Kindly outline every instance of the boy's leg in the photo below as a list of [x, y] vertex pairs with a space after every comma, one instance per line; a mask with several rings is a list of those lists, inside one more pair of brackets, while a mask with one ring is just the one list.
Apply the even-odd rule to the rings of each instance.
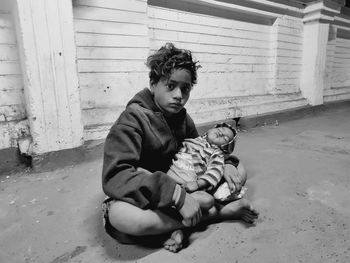
[[[177, 229], [183, 228], [184, 226], [178, 218], [177, 219], [173, 217], [158, 210], [144, 210], [126, 202], [116, 201], [110, 204], [108, 214], [109, 220], [113, 227], [124, 233], [135, 236], [154, 235], [165, 233]], [[208, 193], [202, 191], [198, 191], [191, 194], [191, 196], [199, 202], [201, 209], [208, 210], [214, 206], [214, 198]]]
[[[174, 215], [174, 218], [157, 210], [143, 210], [135, 206], [125, 202], [119, 201], [115, 201], [110, 204], [107, 214], [110, 228], [109, 233], [120, 242], [125, 243], [132, 243], [139, 242], [143, 237], [171, 233], [167, 239], [162, 239], [166, 236], [160, 237], [156, 242], [164, 242], [163, 244], [164, 248], [170, 251], [175, 252], [179, 251], [183, 246], [184, 235], [181, 229], [184, 227], [180, 220], [176, 220], [177, 215]], [[117, 235], [113, 235], [116, 231]]]
[[201, 209], [205, 211], [207, 211], [210, 209], [214, 206], [214, 197], [206, 192], [202, 191], [197, 191], [190, 194], [194, 199], [198, 201], [199, 204]]
[[[183, 224], [178, 220], [158, 210], [143, 210], [135, 206], [125, 202], [117, 201], [110, 205], [108, 214], [109, 216], [109, 220], [113, 227], [122, 232], [131, 235], [137, 236], [154, 235], [161, 234], [184, 228]], [[257, 219], [258, 213], [253, 207], [249, 201], [245, 199], [241, 199], [224, 205], [219, 205], [218, 210], [213, 206], [208, 209], [208, 213], [203, 215], [202, 221], [213, 219], [241, 219], [246, 222], [253, 221], [250, 219]], [[210, 195], [204, 192], [194, 192], [192, 195], [197, 201], [209, 207], [209, 204], [213, 201], [210, 198], [206, 199]], [[208, 201], [208, 203], [202, 203]]]
[[[181, 249], [184, 237], [181, 231], [184, 226], [180, 221], [158, 210], [143, 210], [135, 206], [125, 202], [119, 201], [115, 201], [109, 206], [108, 217], [111, 225], [119, 231], [123, 233], [135, 236], [143, 236], [163, 234], [163, 233], [172, 232], [171, 237], [164, 243], [164, 247], [169, 250], [175, 252]], [[213, 220], [242, 220], [247, 223], [252, 223], [256, 220], [258, 213], [247, 200], [242, 199], [217, 208], [213, 205], [202, 217], [201, 221], [209, 223]], [[193, 197], [197, 199], [198, 197], [198, 202], [202, 202], [204, 195], [196, 193]]]
[[177, 229], [184, 227], [181, 222], [165, 214], [158, 210], [144, 210], [137, 207], [131, 204], [124, 202], [120, 201], [116, 201], [111, 204], [108, 212], [109, 220], [113, 227], [122, 232], [130, 235], [137, 236], [155, 235], [165, 233]]
[[247, 199], [242, 198], [238, 200], [230, 202], [224, 205], [218, 204], [216, 206], [218, 210], [217, 213], [216, 218], [220, 219], [221, 220], [241, 220], [246, 223], [250, 224], [254, 224], [255, 223], [257, 218], [258, 218], [259, 213]]

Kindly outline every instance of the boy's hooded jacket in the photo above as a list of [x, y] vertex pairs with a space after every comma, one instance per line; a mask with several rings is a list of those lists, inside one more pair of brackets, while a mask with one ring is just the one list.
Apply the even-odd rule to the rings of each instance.
[[[176, 182], [165, 174], [170, 166], [173, 158], [185, 138], [194, 138], [199, 136], [193, 121], [184, 109], [170, 118], [166, 118], [155, 104], [153, 100], [153, 96], [149, 89], [145, 88], [134, 96], [129, 102], [125, 110], [110, 130], [105, 142], [103, 169], [102, 179], [103, 189], [106, 195], [115, 199], [125, 201], [143, 209], [152, 209], [169, 207], [173, 205], [173, 196]], [[186, 193], [182, 191], [183, 196]]]

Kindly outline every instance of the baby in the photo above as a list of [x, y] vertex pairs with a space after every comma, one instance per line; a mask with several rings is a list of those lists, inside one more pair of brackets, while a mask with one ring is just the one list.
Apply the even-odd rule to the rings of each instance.
[[238, 193], [234, 191], [231, 192], [226, 182], [222, 183], [222, 180], [224, 172], [224, 159], [233, 152], [235, 145], [237, 135], [237, 131], [233, 127], [226, 123], [221, 123], [210, 129], [202, 136], [192, 139], [185, 139], [178, 153], [176, 154], [172, 164], [167, 174], [184, 187], [188, 193], [194, 192], [198, 190], [204, 190], [212, 194], [217, 201], [230, 201], [241, 198], [246, 189], [244, 188]]

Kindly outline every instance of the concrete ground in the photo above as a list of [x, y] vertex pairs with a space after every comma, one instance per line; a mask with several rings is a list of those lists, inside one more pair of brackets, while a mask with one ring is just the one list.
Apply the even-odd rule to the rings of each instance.
[[[53, 263], [74, 262], [202, 262], [270, 262], [350, 262], [350, 106], [320, 112], [314, 115], [291, 121], [269, 126], [255, 128], [240, 132], [236, 152], [244, 162], [249, 173], [247, 198], [251, 200], [260, 212], [260, 218], [255, 227], [247, 227], [238, 222], [226, 222], [212, 225], [191, 236], [189, 246], [175, 255], [160, 248], [144, 247], [119, 244], [104, 233], [101, 223], [100, 204], [104, 197], [101, 188], [101, 158], [48, 172], [36, 173], [30, 171], [1, 175], [0, 198], [0, 262], [6, 263], [19, 262], [49, 262]], [[96, 156], [100, 155], [101, 147], [92, 147], [90, 151], [96, 151]]]

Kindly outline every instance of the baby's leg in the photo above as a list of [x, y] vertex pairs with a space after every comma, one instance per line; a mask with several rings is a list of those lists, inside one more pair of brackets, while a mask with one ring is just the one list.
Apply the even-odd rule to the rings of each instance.
[[169, 169], [167, 173], [168, 176], [170, 177], [176, 182], [181, 185], [182, 185], [187, 182], [177, 174], [173, 169]]
[[194, 166], [193, 165], [192, 155], [187, 153], [181, 152], [180, 152], [176, 154], [176, 159], [174, 160], [167, 173], [170, 177], [174, 179], [178, 184], [182, 184], [186, 182], [194, 181], [198, 178], [197, 177]]

